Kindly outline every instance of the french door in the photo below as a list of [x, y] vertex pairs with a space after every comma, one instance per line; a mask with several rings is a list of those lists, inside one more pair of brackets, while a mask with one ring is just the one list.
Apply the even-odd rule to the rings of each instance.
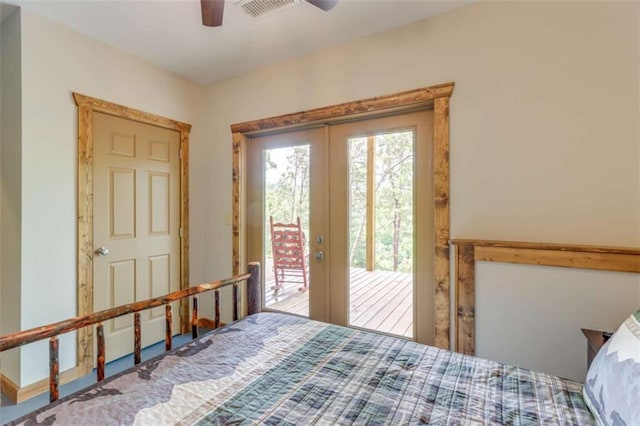
[[[327, 152], [328, 147], [325, 143], [325, 128], [320, 127], [312, 129], [251, 138], [249, 160], [248, 231], [248, 258], [260, 260], [263, 266], [263, 308], [286, 312], [326, 321], [326, 263], [324, 258], [326, 231], [328, 213], [326, 176]], [[301, 224], [304, 271], [295, 271], [293, 267], [276, 270], [274, 266], [277, 261], [272, 240], [271, 223], [292, 224]], [[284, 280], [283, 288], [277, 289], [276, 273]], [[299, 278], [301, 273], [306, 275], [306, 284]], [[284, 259], [285, 264], [292, 261], [292, 256]]]
[[[431, 110], [325, 126], [318, 128], [251, 138], [249, 143], [248, 254], [250, 259], [261, 259], [264, 266], [263, 308], [297, 314], [342, 325], [375, 330], [427, 343], [433, 343], [433, 248], [434, 244], [432, 139], [433, 117]], [[276, 290], [276, 277], [290, 272], [278, 270], [277, 250], [272, 241], [271, 222], [295, 224], [299, 217], [302, 225], [309, 282], [307, 290], [285, 281], [284, 288]]]

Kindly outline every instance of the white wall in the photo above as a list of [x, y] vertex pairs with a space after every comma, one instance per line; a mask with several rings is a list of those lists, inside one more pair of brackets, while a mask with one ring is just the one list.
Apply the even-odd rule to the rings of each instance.
[[[195, 281], [231, 273], [231, 229], [224, 219], [231, 211], [231, 139], [229, 124], [452, 81], [456, 83], [451, 103], [451, 237], [633, 246], [640, 246], [639, 102], [638, 63], [638, 3], [554, 2], [481, 2], [394, 30], [255, 71], [211, 86], [201, 117], [195, 122], [194, 134], [205, 143], [192, 146], [192, 182], [191, 221], [192, 276]], [[575, 291], [576, 305], [552, 305], [557, 328], [549, 330], [546, 324], [513, 321], [509, 329], [500, 331], [502, 339], [509, 342], [525, 326], [549, 338], [535, 343], [547, 353], [555, 352], [559, 341], [572, 353], [584, 350], [584, 341], [561, 339], [567, 327], [575, 327], [586, 316], [576, 315], [576, 307], [584, 303], [582, 292]], [[639, 284], [637, 275], [627, 279], [612, 275], [593, 294], [617, 320], [628, 314], [628, 306], [618, 306], [610, 296], [611, 282]], [[558, 371], [552, 361], [538, 365], [540, 369], [574, 377], [586, 360], [580, 357]], [[512, 344], [502, 348], [505, 358], [526, 365], [528, 351]], [[561, 280], [576, 287], [586, 275], [597, 281], [601, 273], [586, 271]], [[532, 305], [546, 304], [546, 292], [539, 288], [530, 294]], [[478, 340], [496, 339], [497, 331], [484, 329], [479, 318]], [[489, 310], [511, 309], [500, 300], [488, 297]], [[590, 326], [610, 327], [610, 322], [596, 316]], [[500, 295], [496, 287], [485, 290], [480, 281], [479, 290]], [[636, 293], [635, 305], [640, 307], [640, 293]]]
[[[20, 11], [16, 10], [2, 21], [0, 39], [0, 91], [2, 95], [0, 101], [0, 170], [1, 174], [0, 211], [0, 286], [0, 334], [15, 332], [20, 330], [20, 243], [21, 187], [20, 183], [21, 165], [21, 38]], [[19, 379], [19, 350], [16, 349], [2, 354], [0, 371], [15, 382]]]
[[[187, 122], [192, 122], [199, 98], [198, 86], [181, 78], [90, 38], [23, 10], [22, 15], [22, 206], [22, 284], [21, 327], [25, 329], [70, 317], [76, 314], [76, 220], [77, 154], [77, 110], [72, 97], [73, 91]], [[24, 386], [47, 375], [46, 342], [37, 350], [23, 348], [20, 384]], [[61, 341], [61, 371], [72, 366], [75, 355], [75, 344], [72, 334]], [[198, 139], [192, 138], [192, 143], [197, 145]]]

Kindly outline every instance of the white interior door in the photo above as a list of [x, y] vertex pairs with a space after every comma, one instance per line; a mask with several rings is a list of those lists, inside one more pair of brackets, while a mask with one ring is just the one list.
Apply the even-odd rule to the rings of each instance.
[[[179, 151], [180, 137], [178, 132], [95, 112], [93, 126], [94, 156], [93, 177], [94, 209], [93, 213], [94, 269], [94, 312], [116, 306], [166, 294], [180, 289], [180, 166]], [[133, 352], [133, 317], [129, 315], [108, 322], [105, 326], [106, 360], [112, 360]], [[142, 312], [141, 319], [142, 347], [147, 346], [165, 338], [164, 308], [160, 307]], [[179, 305], [174, 303], [173, 330], [179, 330]]]

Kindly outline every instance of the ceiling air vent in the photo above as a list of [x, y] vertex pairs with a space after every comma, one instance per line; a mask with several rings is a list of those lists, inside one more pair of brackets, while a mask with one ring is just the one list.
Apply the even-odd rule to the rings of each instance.
[[255, 18], [261, 17], [271, 13], [291, 7], [300, 4], [301, 0], [241, 0], [234, 3], [240, 6], [246, 13]]

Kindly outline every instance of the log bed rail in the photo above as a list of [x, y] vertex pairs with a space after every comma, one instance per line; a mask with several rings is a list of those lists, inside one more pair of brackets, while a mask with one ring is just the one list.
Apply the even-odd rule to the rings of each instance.
[[549, 243], [502, 241], [463, 239], [453, 239], [449, 242], [456, 248], [455, 275], [455, 298], [454, 313], [456, 320], [454, 329], [453, 350], [470, 355], [475, 355], [475, 261], [482, 261], [551, 266], [621, 272], [640, 273], [640, 248]]
[[247, 315], [260, 312], [260, 284], [261, 280], [260, 263], [249, 263], [247, 273], [226, 279], [198, 285], [170, 293], [166, 295], [132, 303], [69, 319], [23, 331], [0, 336], [0, 352], [49, 338], [49, 382], [50, 402], [56, 401], [59, 396], [58, 388], [59, 384], [58, 335], [95, 325], [97, 340], [96, 373], [98, 382], [105, 379], [105, 349], [104, 330], [102, 322], [133, 313], [134, 317], [134, 362], [137, 366], [141, 361], [141, 342], [140, 311], [165, 305], [166, 324], [165, 348], [168, 352], [172, 347], [172, 308], [171, 303], [192, 296], [192, 338], [198, 337], [198, 294], [214, 290], [215, 298], [215, 311], [214, 328], [220, 327], [220, 289], [232, 285], [233, 311], [233, 322], [239, 319], [241, 301], [239, 285], [246, 280], [247, 306]]

